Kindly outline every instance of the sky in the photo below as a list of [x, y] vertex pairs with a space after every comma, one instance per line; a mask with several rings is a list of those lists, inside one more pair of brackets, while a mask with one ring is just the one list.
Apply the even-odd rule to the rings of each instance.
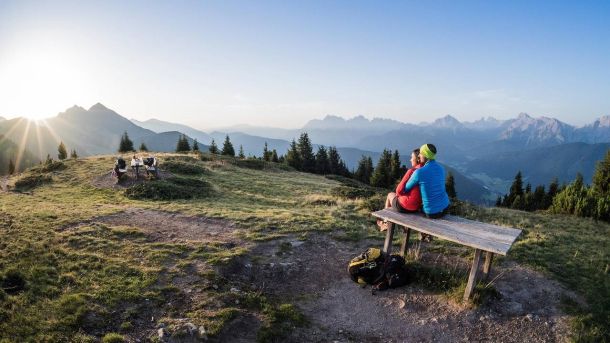
[[450, 114], [462, 121], [472, 121], [482, 117], [513, 118], [523, 111], [535, 117], [550, 116], [578, 126], [593, 122], [598, 117], [610, 114], [610, 1], [274, 1], [0, 1], [0, 116], [39, 118], [53, 116], [76, 104], [87, 108], [99, 102], [129, 118], [144, 120], [152, 118], [186, 124], [203, 130], [239, 124], [293, 128], [302, 127], [308, 120], [333, 115], [349, 118], [359, 115], [387, 118], [413, 123], [432, 120]]

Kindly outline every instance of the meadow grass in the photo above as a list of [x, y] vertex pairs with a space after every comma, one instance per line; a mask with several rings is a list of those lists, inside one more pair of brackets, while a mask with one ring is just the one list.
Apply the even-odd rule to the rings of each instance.
[[[10, 192], [0, 194], [0, 277], [4, 280], [8, 274], [24, 280], [24, 287], [17, 292], [0, 292], [0, 340], [19, 341], [62, 341], [113, 340], [129, 336], [140, 313], [145, 313], [164, 303], [164, 298], [181, 292], [171, 284], [172, 276], [181, 275], [194, 263], [203, 263], [210, 268], [199, 276], [213, 283], [223, 283], [213, 268], [248, 252], [246, 248], [149, 241], [140, 231], [125, 227], [88, 223], [92, 218], [116, 213], [132, 207], [182, 213], [188, 215], [227, 219], [246, 229], [240, 238], [253, 241], [269, 240], [289, 235], [304, 236], [311, 232], [325, 232], [337, 239], [348, 241], [383, 237], [376, 231], [369, 213], [383, 204], [384, 192], [337, 178], [325, 178], [258, 161], [246, 162], [206, 155], [157, 154], [162, 166], [170, 163], [174, 174], [188, 184], [205, 183], [205, 191], [190, 199], [150, 199], [146, 197], [128, 197], [122, 189], [93, 187], [92, 180], [110, 171], [115, 159], [109, 155], [62, 162], [62, 166], [48, 170], [39, 167], [11, 179], [12, 185], [20, 178], [48, 175], [48, 182], [34, 184], [26, 193]], [[609, 302], [608, 260], [610, 225], [586, 219], [500, 209], [488, 209], [462, 204], [458, 213], [469, 218], [523, 229], [524, 233], [511, 250], [509, 257], [540, 270], [557, 279], [586, 298], [589, 304], [586, 309], [567, 303], [565, 308], [575, 315], [575, 340], [583, 341], [607, 339]], [[306, 322], [290, 304], [274, 303], [273, 299], [258, 299], [259, 305], [236, 305], [225, 288], [206, 289], [201, 303], [193, 304], [188, 313], [176, 313], [206, 327], [210, 336], [218, 334], [225, 323], [243, 311], [257, 309], [265, 320], [258, 340], [272, 340], [283, 335], [284, 331], [272, 332], [273, 327], [285, 328]], [[463, 283], [457, 282], [457, 275], [419, 266], [418, 283], [441, 292], [458, 292]], [[472, 252], [436, 239], [430, 246], [433, 251], [455, 253], [468, 258]]]

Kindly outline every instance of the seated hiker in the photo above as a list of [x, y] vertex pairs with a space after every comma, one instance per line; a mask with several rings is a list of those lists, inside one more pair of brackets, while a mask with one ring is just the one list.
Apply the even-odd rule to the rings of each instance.
[[[412, 166], [405, 174], [400, 182], [397, 186], [395, 192], [388, 193], [385, 204], [385, 208], [391, 208], [399, 212], [403, 212], [407, 213], [412, 212], [418, 212], [422, 204], [422, 200], [420, 192], [419, 186], [414, 187], [408, 191], [405, 190], [405, 186], [408, 181], [416, 170], [422, 166], [420, 159], [420, 149], [414, 149], [412, 152], [410, 161]], [[387, 224], [380, 220], [376, 221], [381, 231], [387, 230]]]
[[134, 154], [131, 160], [131, 166], [137, 178], [139, 177], [139, 169], [142, 164], [142, 162], [138, 156]]
[[116, 161], [115, 160], [115, 165], [112, 174], [118, 179], [120, 179], [122, 175], [126, 173], [127, 172], [125, 160], [121, 157], [118, 157]]
[[157, 161], [155, 157], [151, 155], [150, 155], [146, 158], [144, 158], [143, 162], [146, 168], [146, 172], [148, 176], [151, 173], [155, 175], [156, 177], [157, 173]]
[[445, 215], [449, 206], [449, 198], [446, 192], [445, 183], [445, 172], [443, 167], [435, 161], [437, 149], [433, 144], [425, 144], [420, 147], [420, 158], [423, 166], [414, 171], [413, 174], [404, 187], [404, 191], [409, 191], [418, 186], [421, 193], [423, 209], [424, 214], [429, 218], [439, 218]]

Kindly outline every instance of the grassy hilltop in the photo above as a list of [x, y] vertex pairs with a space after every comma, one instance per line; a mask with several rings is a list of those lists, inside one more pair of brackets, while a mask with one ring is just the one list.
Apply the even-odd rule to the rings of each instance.
[[[158, 330], [187, 335], [194, 329], [198, 336], [213, 339], [222, 332], [223, 326], [242, 312], [255, 313], [262, 321], [257, 338], [262, 341], [275, 340], [293, 328], [306, 324], [308, 319], [290, 302], [263, 292], [245, 290], [223, 276], [222, 269], [230, 268], [233, 260], [249, 254], [260, 243], [289, 236], [306, 241], [310, 235], [323, 234], [332, 239], [351, 242], [366, 239], [382, 240], [368, 214], [382, 203], [381, 191], [348, 180], [295, 172], [279, 165], [257, 161], [212, 158], [208, 156], [160, 154], [163, 180], [115, 186], [108, 174], [114, 162], [113, 156], [99, 156], [38, 166], [8, 180], [10, 191], [0, 192], [0, 330], [0, 342], [25, 341], [119, 341], [142, 337], [158, 339]], [[585, 219], [493, 208], [489, 209], [462, 204], [455, 211], [468, 218], [524, 229], [524, 233], [507, 257], [541, 271], [585, 297], [588, 306], [565, 299], [565, 310], [573, 316], [573, 340], [607, 341], [610, 318], [610, 279], [609, 274], [610, 224]], [[164, 225], [180, 224], [192, 231], [197, 220], [218, 229], [217, 235], [166, 231]], [[446, 242], [434, 241], [430, 250], [456, 252], [467, 258], [471, 252]], [[135, 229], [127, 224], [131, 219], [150, 231]], [[463, 285], [453, 284], [442, 292], [451, 293]], [[197, 286], [186, 289], [183, 285], [191, 277]], [[166, 217], [153, 217], [161, 213]]]

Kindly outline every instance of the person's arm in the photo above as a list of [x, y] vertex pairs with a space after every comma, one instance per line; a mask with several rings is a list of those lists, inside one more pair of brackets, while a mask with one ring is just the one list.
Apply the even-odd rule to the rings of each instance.
[[407, 170], [401, 181], [397, 186], [395, 192], [398, 196], [407, 194], [406, 193], [404, 189], [407, 182], [409, 180], [415, 169], [414, 168], [410, 168], [412, 169]]
[[407, 192], [411, 190], [414, 186], [418, 184], [419, 180], [419, 175], [420, 169], [416, 169], [418, 170], [415, 170], [409, 179], [404, 188], [405, 191]]

